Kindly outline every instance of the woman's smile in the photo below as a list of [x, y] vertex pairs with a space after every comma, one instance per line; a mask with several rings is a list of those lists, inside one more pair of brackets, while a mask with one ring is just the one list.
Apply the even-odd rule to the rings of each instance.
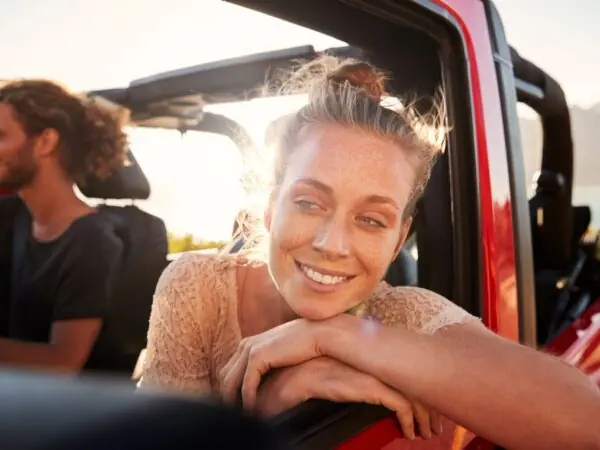
[[296, 260], [294, 260], [297, 270], [307, 287], [318, 292], [334, 292], [340, 289], [355, 277], [355, 275], [347, 274], [343, 272], [327, 270], [311, 265], [304, 264]]

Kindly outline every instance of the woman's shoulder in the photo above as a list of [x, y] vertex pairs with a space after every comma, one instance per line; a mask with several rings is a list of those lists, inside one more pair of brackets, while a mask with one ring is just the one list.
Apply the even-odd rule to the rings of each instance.
[[446, 326], [477, 319], [454, 303], [442, 296], [432, 291], [418, 287], [400, 286], [394, 287], [382, 282], [367, 302], [365, 314], [374, 318], [386, 325], [401, 325], [410, 330], [430, 334]]
[[185, 311], [196, 316], [215, 315], [226, 303], [235, 301], [235, 261], [232, 257], [217, 255], [209, 255], [192, 252], [186, 252], [169, 264], [163, 272], [158, 281], [154, 297], [155, 309]]
[[[192, 252], [186, 252], [168, 265], [159, 279], [155, 292], [151, 315], [149, 336], [160, 335], [160, 330], [178, 330], [179, 335], [194, 336], [206, 343], [212, 343], [221, 329], [234, 330], [236, 299], [235, 258], [218, 255], [209, 255]], [[211, 346], [206, 344], [206, 350]]]
[[214, 365], [221, 361], [221, 355], [233, 347], [237, 337], [235, 306], [235, 259], [218, 255], [209, 255], [191, 252], [183, 254], [167, 266], [159, 280], [153, 302], [148, 335], [148, 348], [144, 365], [145, 384], [170, 384], [174, 386], [190, 388], [204, 392], [210, 389], [210, 381], [214, 374]]
[[185, 292], [194, 291], [200, 289], [214, 289], [226, 284], [228, 276], [228, 270], [233, 269], [235, 265], [234, 260], [230, 257], [218, 255], [210, 255], [193, 252], [187, 252], [182, 254], [174, 261], [169, 264], [163, 272], [158, 282], [157, 289], [157, 293], [166, 290], [174, 289], [181, 292]]

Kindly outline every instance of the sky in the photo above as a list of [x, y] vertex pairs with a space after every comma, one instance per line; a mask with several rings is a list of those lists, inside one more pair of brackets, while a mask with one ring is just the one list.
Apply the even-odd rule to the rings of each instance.
[[[160, 72], [241, 55], [308, 44], [320, 49], [344, 44], [327, 36], [218, 0], [115, 0], [92, 1], [74, 0], [7, 0], [0, 3], [0, 79], [19, 77], [42, 77], [57, 80], [75, 90], [85, 90], [125, 86], [132, 80]], [[235, 214], [247, 202], [238, 181], [243, 169], [237, 150], [226, 138], [205, 133], [189, 134], [182, 138], [178, 133], [153, 130], [131, 130], [132, 149], [152, 184], [153, 192], [149, 201], [138, 203], [141, 207], [164, 218], [169, 229], [178, 233], [189, 232], [206, 239], [226, 239], [229, 235]], [[503, 19], [509, 41], [519, 52], [551, 74], [563, 85], [570, 103], [588, 107], [600, 102], [600, 26], [600, 0], [498, 0], [496, 4]], [[235, 118], [255, 136], [260, 136], [269, 120], [297, 107], [299, 102], [277, 100], [223, 106], [218, 110]]]
[[565, 91], [569, 103], [587, 107], [600, 103], [600, 48], [597, 44], [600, 40], [600, 1], [594, 0], [500, 0], [495, 2], [502, 18], [509, 42], [516, 48], [519, 53], [542, 68], [559, 82]]

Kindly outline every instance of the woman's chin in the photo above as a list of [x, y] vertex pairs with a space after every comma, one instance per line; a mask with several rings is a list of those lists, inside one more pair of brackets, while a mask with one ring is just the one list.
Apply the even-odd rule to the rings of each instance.
[[321, 321], [329, 319], [334, 317], [342, 313], [342, 310], [333, 310], [329, 309], [325, 310], [321, 307], [324, 305], [292, 304], [290, 306], [296, 315], [307, 320], [316, 321]]

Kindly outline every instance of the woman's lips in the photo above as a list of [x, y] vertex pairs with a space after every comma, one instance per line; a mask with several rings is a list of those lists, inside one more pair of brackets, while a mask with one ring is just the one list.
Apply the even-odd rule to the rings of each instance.
[[339, 273], [341, 272], [336, 272], [315, 270], [314, 268], [303, 264], [296, 261], [296, 266], [307, 286], [313, 290], [320, 292], [333, 292], [338, 290], [350, 281], [355, 276], [338, 275], [334, 275], [331, 273]]
[[313, 265], [309, 263], [305, 263], [297, 260], [294, 261], [298, 266], [305, 267], [321, 274], [325, 275], [343, 277], [352, 278], [356, 275], [350, 273], [347, 271], [341, 271], [322, 268], [316, 265]]

